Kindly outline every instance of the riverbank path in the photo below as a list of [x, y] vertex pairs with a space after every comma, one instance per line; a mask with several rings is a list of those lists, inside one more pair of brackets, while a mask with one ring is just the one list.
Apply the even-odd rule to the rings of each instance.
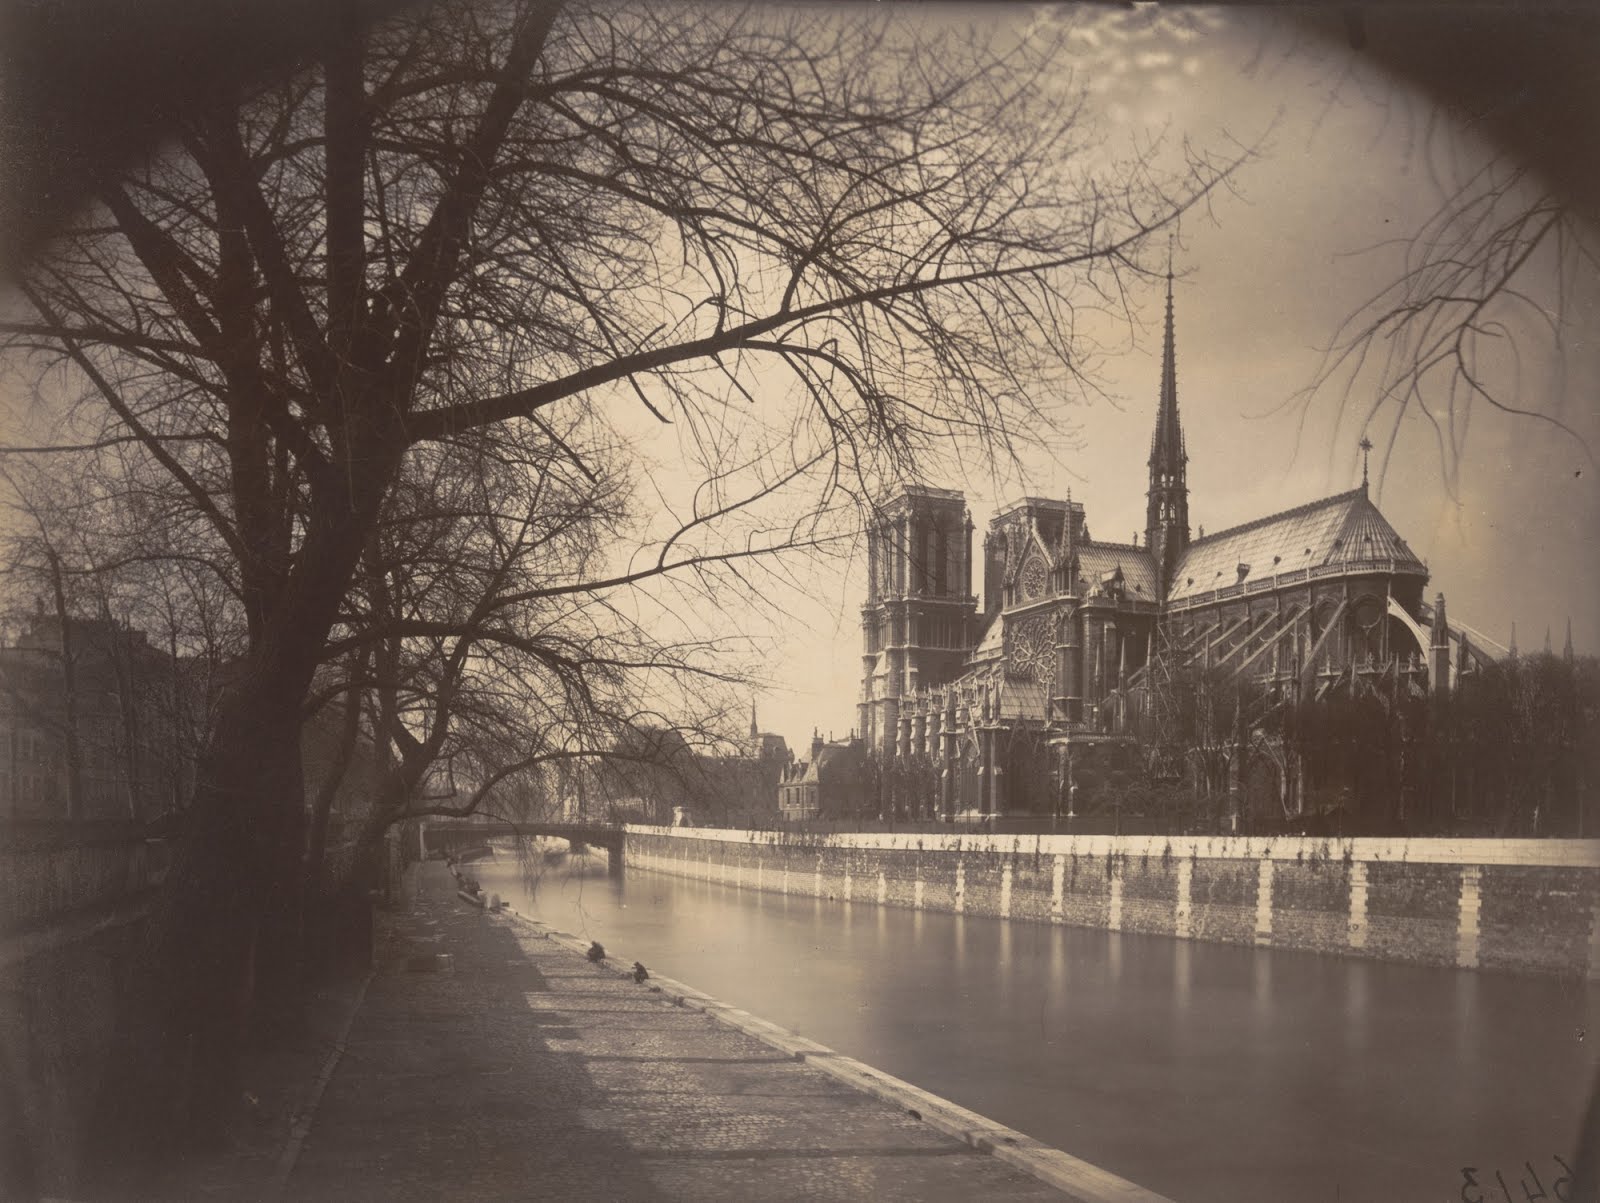
[[377, 968], [344, 1041], [344, 1049], [280, 1186], [280, 1197], [295, 1200], [742, 1200], [1010, 1200], [1063, 1198], [1053, 1187], [936, 1130], [904, 1109], [865, 1093], [602, 966], [510, 919], [488, 915], [460, 900], [448, 870], [436, 863], [422, 866], [404, 908], [381, 916]]

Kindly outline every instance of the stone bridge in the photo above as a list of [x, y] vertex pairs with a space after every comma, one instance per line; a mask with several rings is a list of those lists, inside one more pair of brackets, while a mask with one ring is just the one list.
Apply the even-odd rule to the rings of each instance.
[[587, 845], [607, 850], [609, 874], [614, 877], [621, 876], [624, 864], [624, 830], [622, 825], [580, 821], [533, 821], [527, 822], [430, 820], [421, 825], [420, 846], [424, 857], [437, 852], [454, 852], [482, 845], [493, 839], [514, 836], [566, 839], [576, 849]]

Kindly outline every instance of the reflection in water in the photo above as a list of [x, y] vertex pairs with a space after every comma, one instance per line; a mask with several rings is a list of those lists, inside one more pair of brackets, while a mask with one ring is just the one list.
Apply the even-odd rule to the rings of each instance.
[[1347, 1049], [1353, 1054], [1361, 1054], [1367, 1052], [1370, 1046], [1369, 1029], [1369, 1001], [1370, 987], [1368, 970], [1371, 966], [1368, 962], [1352, 960], [1344, 976], [1345, 986], [1344, 1017]]
[[1014, 925], [1007, 923], [1000, 923], [996, 943], [997, 950], [995, 972], [999, 993], [999, 1003], [1002, 1014], [1009, 1013], [1012, 1007], [1012, 985], [1019, 975], [1012, 970], [1012, 942]]
[[1454, 1013], [1454, 1031], [1457, 1043], [1457, 1056], [1470, 1057], [1472, 1050], [1470, 1046], [1475, 1039], [1478, 1025], [1476, 1012], [1479, 992], [1474, 983], [1476, 978], [1471, 973], [1457, 973]]
[[[555, 927], [603, 942], [619, 962], [639, 958], [649, 966], [1176, 1199], [1201, 1201], [1455, 1198], [1463, 1165], [1515, 1167], [1531, 1156], [1569, 1155], [1596, 1064], [1596, 1040], [1577, 1041], [1576, 1030], [1600, 1031], [1600, 992], [1569, 983], [961, 916], [771, 894], [644, 872], [608, 884], [600, 858], [594, 874], [546, 872], [529, 909]], [[514, 899], [522, 892], [514, 866], [485, 864], [478, 875], [485, 889]]]
[[1192, 967], [1191, 963], [1192, 943], [1187, 940], [1173, 939], [1172, 943], [1174, 962], [1174, 997], [1176, 1009], [1180, 1016], [1188, 1010], [1192, 983]]
[[1260, 1020], [1265, 1021], [1270, 1018], [1272, 1005], [1272, 961], [1269, 954], [1261, 952], [1254, 957], [1252, 966], [1253, 996], [1255, 1011]]

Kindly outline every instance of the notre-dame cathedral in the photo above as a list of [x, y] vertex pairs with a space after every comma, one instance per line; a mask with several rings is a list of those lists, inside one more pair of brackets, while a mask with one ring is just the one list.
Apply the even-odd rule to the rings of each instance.
[[[1080, 502], [1026, 497], [999, 509], [982, 540], [982, 599], [974, 595], [973, 525], [960, 491], [907, 486], [880, 507], [869, 533], [859, 730], [866, 749], [884, 763], [913, 756], [936, 769], [942, 814], [1070, 813], [1073, 761], [1133, 748], [1149, 769], [1177, 778], [1184, 771], [1168, 730], [1175, 678], [1249, 682], [1260, 697], [1298, 699], [1366, 689], [1417, 697], [1448, 690], [1453, 676], [1496, 657], [1492, 641], [1446, 621], [1443, 599], [1424, 600], [1429, 571], [1370, 500], [1365, 476], [1360, 487], [1214, 533], [1191, 536], [1184, 439], [1179, 415], [1171, 281], [1169, 275], [1160, 392], [1148, 463], [1147, 517], [1142, 544], [1096, 541]], [[1014, 752], [1023, 733], [1031, 753], [1022, 760]]]

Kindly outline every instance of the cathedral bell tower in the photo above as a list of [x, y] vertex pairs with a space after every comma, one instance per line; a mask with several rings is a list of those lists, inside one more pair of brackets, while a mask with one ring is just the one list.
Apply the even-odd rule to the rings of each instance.
[[1156, 566], [1159, 596], [1166, 597], [1178, 562], [1189, 542], [1188, 495], [1186, 480], [1187, 455], [1178, 412], [1175, 370], [1175, 346], [1173, 300], [1173, 277], [1169, 261], [1161, 387], [1157, 418], [1150, 451], [1147, 502], [1146, 542]]
[[976, 599], [972, 593], [971, 547], [973, 526], [961, 492], [920, 486], [905, 486], [878, 506], [868, 527], [868, 591], [863, 611], [863, 684], [858, 710], [859, 725], [866, 748], [891, 761], [911, 740], [911, 700], [921, 691], [944, 684], [959, 676], [976, 630]]

